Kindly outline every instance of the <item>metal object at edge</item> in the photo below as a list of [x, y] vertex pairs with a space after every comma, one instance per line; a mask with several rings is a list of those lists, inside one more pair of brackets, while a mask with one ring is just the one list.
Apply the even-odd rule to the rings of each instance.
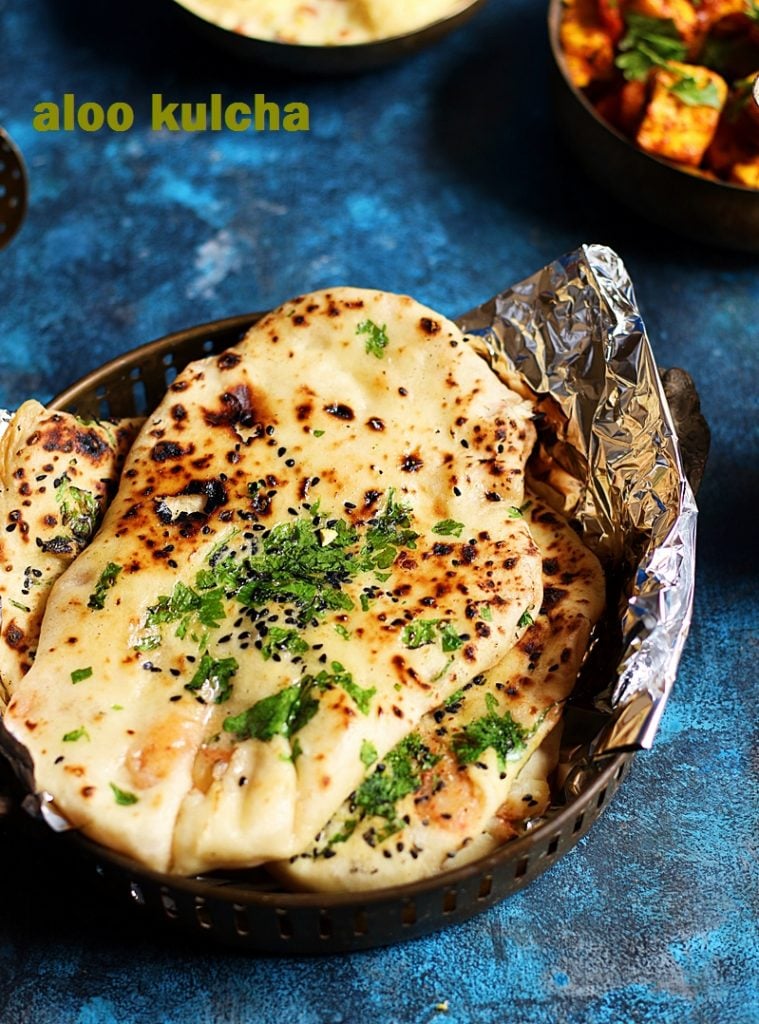
[[19, 149], [4, 129], [0, 128], [0, 250], [9, 245], [21, 227], [27, 208], [28, 180], [25, 165]]

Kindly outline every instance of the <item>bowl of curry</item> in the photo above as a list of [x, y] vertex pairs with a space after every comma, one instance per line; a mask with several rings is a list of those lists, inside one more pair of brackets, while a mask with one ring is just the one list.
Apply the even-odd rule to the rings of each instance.
[[586, 172], [618, 200], [660, 226], [699, 242], [759, 254], [759, 8], [750, 0], [553, 0], [549, 4], [549, 35], [555, 68], [554, 91], [560, 130]]

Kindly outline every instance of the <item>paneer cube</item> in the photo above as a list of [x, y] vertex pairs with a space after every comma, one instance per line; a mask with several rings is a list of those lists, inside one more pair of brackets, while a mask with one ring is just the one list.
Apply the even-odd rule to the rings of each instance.
[[565, 0], [560, 31], [560, 41], [566, 60], [567, 71], [573, 84], [579, 88], [584, 88], [594, 80], [610, 78], [614, 67], [614, 46], [611, 36], [603, 26], [597, 5], [595, 0]]
[[745, 186], [750, 188], [759, 189], [759, 154], [737, 162], [732, 166], [729, 180], [733, 183]]
[[698, 167], [715, 134], [728, 92], [727, 84], [718, 74], [704, 67], [675, 62], [671, 62], [667, 68], [658, 68], [653, 73], [653, 93], [636, 136], [637, 143], [644, 151], [689, 166]]

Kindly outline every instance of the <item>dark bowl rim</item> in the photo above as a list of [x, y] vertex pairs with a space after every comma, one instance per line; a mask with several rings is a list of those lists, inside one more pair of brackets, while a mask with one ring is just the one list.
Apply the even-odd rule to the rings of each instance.
[[243, 878], [236, 880], [234, 875], [247, 869], [219, 869], [213, 873], [188, 876], [165, 873], [146, 867], [125, 854], [112, 850], [89, 838], [74, 828], [65, 834], [98, 861], [105, 861], [127, 873], [136, 880], [145, 879], [165, 888], [179, 890], [203, 897], [211, 897], [242, 906], [275, 905], [284, 909], [375, 905], [453, 888], [473, 878], [495, 873], [501, 863], [507, 861], [515, 862], [534, 853], [536, 844], [554, 834], [559, 835], [575, 817], [583, 813], [623, 773], [625, 765], [634, 758], [635, 751], [613, 753], [591, 782], [583, 787], [581, 793], [556, 810], [547, 812], [546, 819], [528, 831], [497, 846], [493, 851], [457, 868], [433, 874], [415, 881], [373, 889], [310, 891], [281, 889], [276, 876], [272, 875], [273, 889], [259, 889], [245, 883]]
[[297, 51], [324, 56], [335, 53], [356, 54], [364, 54], [374, 52], [406, 42], [414, 41], [445, 26], [449, 22], [485, 4], [488, 0], [458, 0], [455, 8], [449, 13], [408, 32], [390, 36], [385, 36], [359, 43], [335, 44], [318, 44], [294, 43], [236, 32], [221, 25], [217, 22], [203, 16], [187, 6], [184, 0], [172, 0], [170, 1], [201, 23], [228, 35], [264, 48], [269, 48], [272, 54], [277, 50], [280, 54]]
[[549, 0], [547, 18], [549, 39], [553, 60], [562, 77], [564, 83], [591, 118], [611, 135], [625, 145], [629, 150], [654, 164], [685, 177], [689, 180], [699, 182], [718, 190], [727, 190], [740, 195], [754, 195], [759, 202], [759, 189], [714, 179], [699, 173], [694, 173], [676, 163], [649, 153], [637, 146], [628, 138], [602, 117], [598, 113], [582, 91], [572, 81], [568, 73], [559, 37], [560, 15], [565, 0]]

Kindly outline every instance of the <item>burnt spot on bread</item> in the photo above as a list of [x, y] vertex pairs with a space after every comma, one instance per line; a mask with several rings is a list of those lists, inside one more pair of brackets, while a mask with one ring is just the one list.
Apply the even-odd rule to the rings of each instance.
[[400, 465], [402, 472], [417, 472], [423, 467], [424, 463], [418, 451], [416, 452], [407, 454], [402, 457]]
[[441, 331], [441, 324], [439, 321], [426, 317], [422, 317], [419, 322], [419, 325], [423, 333], [429, 336], [433, 336], [437, 334]]
[[6, 628], [4, 636], [8, 646], [18, 653], [23, 653], [27, 651], [28, 647], [23, 629], [16, 623], [15, 619], [12, 619]]
[[330, 403], [323, 408], [325, 412], [339, 419], [346, 421], [351, 421], [355, 419], [355, 413], [349, 406], [339, 403]]
[[207, 425], [214, 427], [229, 427], [234, 428], [238, 424], [245, 427], [252, 427], [257, 423], [262, 423], [271, 417], [262, 397], [253, 395], [251, 388], [246, 384], [240, 384], [222, 393], [219, 397], [219, 407], [215, 409], [203, 409], [203, 418]]
[[377, 417], [371, 417], [367, 422], [367, 426], [372, 430], [380, 432], [385, 430], [385, 425], [383, 420]]
[[151, 450], [150, 456], [153, 461], [160, 463], [181, 459], [192, 454], [195, 450], [194, 444], [190, 444], [185, 447], [174, 441], [158, 441]]
[[31, 446], [40, 445], [45, 451], [79, 455], [97, 466], [111, 450], [111, 445], [101, 433], [93, 427], [84, 429], [74, 418], [55, 413], [41, 423], [40, 428], [27, 438], [27, 444]]
[[541, 613], [545, 614], [551, 611], [568, 593], [565, 589], [554, 587], [546, 587], [543, 593], [543, 602], [541, 608]]
[[242, 357], [239, 353], [229, 350], [220, 355], [217, 360], [217, 365], [219, 369], [223, 371], [232, 369], [240, 363]]

